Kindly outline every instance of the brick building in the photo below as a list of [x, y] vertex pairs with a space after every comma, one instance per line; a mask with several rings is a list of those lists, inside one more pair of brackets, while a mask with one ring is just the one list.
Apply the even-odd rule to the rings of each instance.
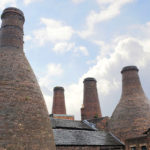
[[23, 25], [25, 20], [24, 15], [22, 11], [16, 8], [11, 7], [4, 10], [1, 16], [2, 24], [0, 30], [0, 150], [46, 150], [55, 150], [53, 135], [47, 109], [40, 89], [35, 76], [27, 60], [23, 51]]
[[128, 139], [127, 138], [125, 142], [126, 146], [126, 150], [149, 150], [150, 148], [150, 129], [149, 129], [145, 132], [144, 132], [142, 136]]

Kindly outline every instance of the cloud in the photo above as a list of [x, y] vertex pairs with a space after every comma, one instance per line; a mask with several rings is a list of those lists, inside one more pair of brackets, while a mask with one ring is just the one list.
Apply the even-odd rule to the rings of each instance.
[[64, 71], [63, 70], [62, 66], [60, 65], [62, 64], [58, 64], [50, 63], [49, 65], [48, 63], [46, 70], [47, 70], [45, 74], [46, 75], [44, 75], [41, 77], [39, 77], [39, 84], [40, 86], [45, 100], [49, 113], [51, 113], [52, 103], [52, 87], [54, 87], [55, 83], [54, 78], [62, 76]]
[[71, 51], [76, 54], [82, 53], [83, 55], [88, 56], [88, 51], [86, 47], [84, 46], [76, 46], [76, 44], [75, 43], [63, 42], [59, 42], [55, 44], [53, 48], [53, 51], [60, 54], [65, 53]]
[[86, 0], [72, 0], [73, 3], [78, 4], [84, 2]]
[[[37, 43], [37, 40], [40, 46], [41, 46], [47, 43], [51, 42], [53, 46], [52, 50], [57, 53], [60, 54], [65, 53], [71, 51], [78, 54], [81, 53], [86, 56], [88, 56], [88, 51], [86, 47], [82, 45], [76, 45], [76, 43], [71, 40], [74, 34], [76, 34], [76, 30], [75, 32], [72, 27], [64, 24], [63, 22], [54, 20], [54, 19], [41, 18], [41, 24], [45, 26], [40, 28], [40, 29], [35, 30], [33, 33], [34, 41], [35, 42]], [[32, 37], [27, 36], [25, 39], [27, 40]]]
[[27, 5], [31, 4], [30, 3], [44, 1], [42, 0], [24, 0], [24, 4]]
[[17, 1], [18, 0], [0, 0], [0, 10], [2, 10], [7, 7], [9, 6], [10, 7], [11, 6], [16, 7], [17, 3], [16, 5]]
[[49, 85], [52, 81], [52, 77], [61, 76], [63, 74], [63, 70], [61, 64], [56, 64], [50, 63], [52, 64], [48, 64], [47, 67], [47, 71], [45, 75], [39, 79], [39, 83], [41, 86], [42, 87], [48, 87]]
[[84, 46], [78, 46], [80, 47], [76, 47], [74, 50], [75, 53], [79, 53], [80, 52], [86, 56], [90, 55], [89, 54], [87, 48]]
[[32, 37], [29, 35], [25, 35], [24, 38], [25, 43], [26, 42], [32, 40]]
[[52, 113], [51, 109], [52, 111], [52, 103], [53, 97], [47, 94], [42, 95], [44, 96], [45, 104], [46, 102], [47, 109], [50, 115]]
[[74, 49], [75, 45], [75, 43], [61, 42], [57, 43], [54, 45], [53, 51], [55, 51], [57, 53], [64, 53], [69, 51], [73, 49]]
[[41, 24], [45, 26], [40, 28], [34, 31], [34, 36], [36, 41], [39, 41], [39, 44], [42, 45], [46, 43], [50, 42], [54, 43], [61, 42], [69, 41], [74, 33], [74, 29], [73, 31], [72, 27], [65, 25], [63, 22], [54, 20], [53, 19], [41, 18]]
[[79, 34], [82, 38], [86, 38], [93, 34], [94, 32], [94, 28], [97, 23], [100, 23], [111, 19], [115, 17], [120, 14], [120, 11], [121, 9], [125, 4], [133, 2], [134, 0], [106, 0], [107, 1], [103, 0], [97, 0], [97, 2], [99, 5], [100, 10], [101, 11], [97, 12], [93, 10], [90, 13], [86, 19], [86, 28], [83, 30], [79, 32]]

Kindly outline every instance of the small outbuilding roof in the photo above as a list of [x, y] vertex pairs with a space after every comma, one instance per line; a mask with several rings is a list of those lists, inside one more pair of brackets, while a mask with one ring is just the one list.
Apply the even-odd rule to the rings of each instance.
[[116, 138], [111, 134], [104, 131], [95, 131], [79, 130], [75, 130], [57, 129], [53, 129], [54, 136], [55, 142], [58, 147], [58, 145], [69, 146], [87, 146], [104, 146], [102, 145], [109, 146], [109, 145], [112, 146], [116, 145], [119, 146], [123, 146], [123, 144]]

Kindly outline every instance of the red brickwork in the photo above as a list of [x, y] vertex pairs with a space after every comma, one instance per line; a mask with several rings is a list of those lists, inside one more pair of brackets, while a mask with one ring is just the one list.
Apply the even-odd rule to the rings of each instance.
[[145, 95], [141, 85], [140, 80], [138, 74], [138, 70], [136, 66], [127, 66], [126, 68], [125, 66], [121, 72], [122, 74], [122, 95], [119, 103], [113, 113], [109, 122], [109, 127], [112, 132], [123, 141], [128, 138], [131, 138], [139, 136], [150, 126], [150, 108], [149, 101]]
[[143, 146], [144, 147], [148, 148], [146, 149], [149, 150], [150, 150], [150, 130], [149, 128], [146, 132], [146, 134], [145, 132], [142, 136], [134, 138], [128, 139], [125, 141], [126, 149], [127, 150], [131, 150], [132, 147], [136, 147], [137, 150], [141, 150]]
[[90, 119], [102, 117], [101, 112], [99, 101], [97, 90], [96, 80], [93, 78], [86, 78], [84, 81], [84, 93], [83, 104], [83, 108], [81, 108], [81, 116], [82, 120], [86, 119]]
[[62, 115], [58, 116], [60, 115], [55, 116], [54, 114], [53, 118], [58, 119], [63, 119], [70, 120], [74, 120], [74, 116], [66, 116], [68, 115], [64, 116], [60, 116]]
[[64, 95], [64, 88], [62, 87], [55, 87], [54, 89], [53, 104], [52, 110], [52, 114], [66, 114], [65, 100]]
[[97, 129], [105, 131], [108, 131], [108, 125], [109, 117], [100, 117], [102, 118], [98, 118], [87, 120], [90, 122], [94, 123], [95, 124]]
[[9, 8], [5, 9], [2, 15], [2, 25], [0, 35], [0, 149], [11, 150], [55, 150], [53, 135], [48, 114], [44, 100], [35, 76], [27, 60], [23, 51], [23, 31], [24, 17], [23, 13], [19, 10], [15, 8]]
[[147, 143], [148, 141], [147, 142], [147, 137], [145, 136], [140, 136], [142, 137], [132, 138], [134, 139], [129, 139], [125, 141], [126, 149], [127, 150], [131, 150], [132, 147], [136, 147], [137, 150], [141, 150], [142, 145], [143, 146], [147, 146], [145, 147], [150, 148]]

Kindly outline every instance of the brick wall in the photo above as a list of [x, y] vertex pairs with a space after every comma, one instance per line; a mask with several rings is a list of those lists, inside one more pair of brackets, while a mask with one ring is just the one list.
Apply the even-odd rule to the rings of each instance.
[[70, 120], [74, 120], [74, 116], [66, 116], [68, 115], [64, 116], [59, 115], [61, 116], [57, 115], [58, 116], [53, 115], [53, 118], [58, 119], [63, 119]]
[[97, 126], [95, 127], [98, 128], [100, 130], [108, 131], [108, 125], [109, 117], [100, 117], [102, 118], [97, 118], [88, 120], [88, 121], [93, 123]]

